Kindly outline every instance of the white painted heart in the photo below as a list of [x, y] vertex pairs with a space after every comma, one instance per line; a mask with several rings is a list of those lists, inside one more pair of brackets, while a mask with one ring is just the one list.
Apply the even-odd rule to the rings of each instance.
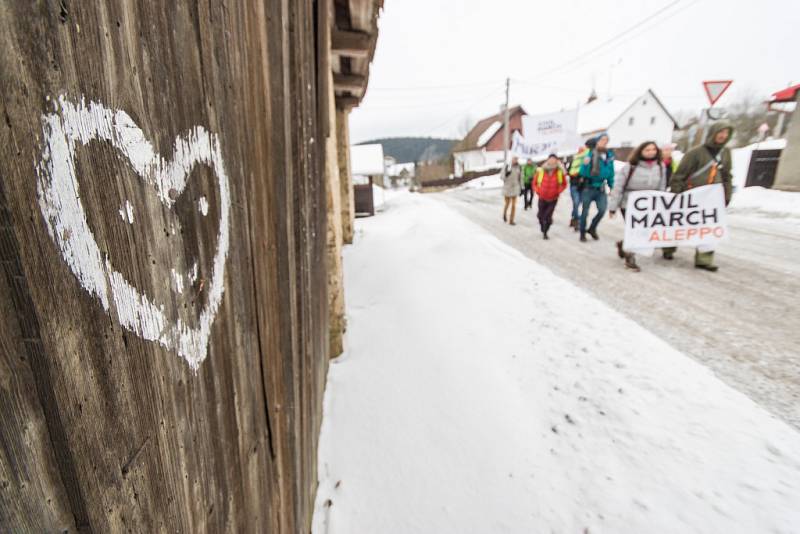
[[[224, 272], [229, 245], [230, 191], [218, 138], [198, 125], [187, 136], [175, 138], [172, 161], [166, 160], [156, 153], [144, 133], [125, 111], [109, 109], [97, 102], [86, 103], [83, 98], [75, 105], [62, 96], [57, 101], [56, 111], [42, 117], [45, 142], [41, 159], [37, 167], [39, 205], [50, 235], [59, 248], [63, 257], [83, 288], [99, 300], [106, 312], [115, 316], [123, 327], [147, 340], [156, 341], [169, 350], [175, 351], [196, 371], [207, 355], [211, 327], [218, 311], [224, 289]], [[135, 172], [147, 184], [154, 187], [162, 203], [170, 209], [187, 184], [187, 178], [196, 164], [203, 164], [212, 168], [218, 180], [220, 212], [219, 227], [207, 302], [200, 313], [197, 327], [190, 327], [178, 317], [168, 317], [164, 305], [158, 305], [129, 283], [102, 253], [90, 229], [85, 211], [81, 202], [75, 168], [75, 149], [94, 140], [108, 141], [128, 160]]]

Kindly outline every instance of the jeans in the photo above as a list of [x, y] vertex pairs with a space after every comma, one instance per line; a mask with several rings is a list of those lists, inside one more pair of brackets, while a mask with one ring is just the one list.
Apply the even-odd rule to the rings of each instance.
[[581, 196], [581, 189], [576, 185], [570, 184], [570, 194], [572, 201], [572, 213], [571, 218], [574, 220], [578, 220], [580, 217]]
[[593, 219], [588, 229], [590, 231], [596, 231], [598, 225], [604, 215], [607, 208], [607, 196], [604, 188], [596, 188], [586, 186], [581, 193], [581, 201], [582, 207], [580, 217], [580, 233], [585, 234], [587, 230], [587, 220], [591, 203], [595, 202], [598, 212]]

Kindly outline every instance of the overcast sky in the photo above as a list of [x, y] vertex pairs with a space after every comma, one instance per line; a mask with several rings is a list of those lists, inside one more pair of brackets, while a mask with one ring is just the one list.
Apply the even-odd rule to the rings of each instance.
[[351, 140], [357, 142], [378, 137], [415, 135], [458, 138], [468, 117], [472, 122], [497, 111], [502, 103], [505, 77], [511, 77], [511, 104], [522, 104], [530, 114], [574, 107], [588, 97], [594, 83], [598, 93], [634, 97], [650, 86], [671, 110], [698, 109], [706, 102], [701, 83], [705, 79], [734, 79], [734, 84], [717, 105], [723, 106], [749, 92], [765, 99], [773, 92], [800, 81], [800, 59], [797, 54], [800, 29], [800, 0], [615, 0], [387, 0], [380, 21], [380, 32], [366, 98], [351, 115]]

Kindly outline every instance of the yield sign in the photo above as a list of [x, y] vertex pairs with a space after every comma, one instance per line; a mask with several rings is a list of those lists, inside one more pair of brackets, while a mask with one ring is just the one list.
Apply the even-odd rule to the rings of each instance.
[[714, 80], [712, 81], [704, 81], [703, 83], [706, 93], [712, 107], [732, 84], [732, 80]]

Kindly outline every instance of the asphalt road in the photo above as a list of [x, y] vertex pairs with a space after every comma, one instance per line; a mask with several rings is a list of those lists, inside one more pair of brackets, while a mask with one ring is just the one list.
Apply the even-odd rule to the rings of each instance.
[[679, 250], [674, 261], [668, 263], [657, 254], [650, 258], [639, 258], [640, 274], [627, 270], [616, 254], [614, 242], [622, 237], [623, 229], [619, 216], [612, 220], [606, 217], [599, 227], [600, 240], [582, 243], [568, 226], [571, 201], [567, 192], [560, 199], [549, 241], [544, 241], [538, 229], [536, 210], [518, 211], [516, 227], [502, 222], [502, 197], [499, 189], [462, 189], [432, 195], [529, 257], [586, 290], [708, 367], [726, 383], [748, 396], [779, 418], [800, 429], [800, 251], [800, 225], [754, 215], [729, 213], [731, 240], [717, 251], [718, 273], [710, 273], [693, 268], [693, 249]]

